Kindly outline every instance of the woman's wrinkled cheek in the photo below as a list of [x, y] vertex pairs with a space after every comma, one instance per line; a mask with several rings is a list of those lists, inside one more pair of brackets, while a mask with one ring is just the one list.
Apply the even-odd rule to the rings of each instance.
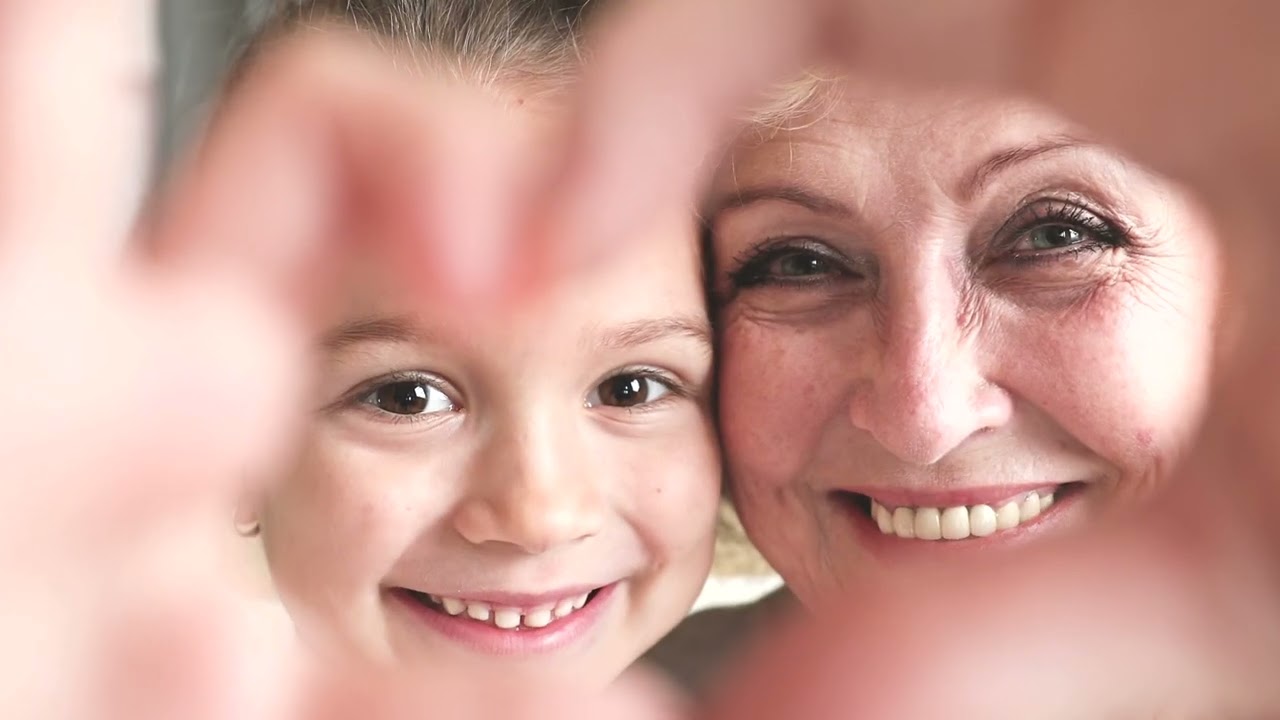
[[719, 420], [731, 478], [740, 473], [777, 485], [800, 483], [831, 423], [848, 423], [846, 408], [851, 383], [856, 379], [858, 360], [852, 355], [851, 340], [861, 337], [861, 327], [834, 318], [821, 322], [776, 321], [747, 312], [722, 314], [719, 339]]
[[806, 485], [809, 467], [831, 412], [829, 404], [841, 396], [821, 369], [828, 365], [813, 354], [829, 344], [811, 334], [783, 326], [739, 321], [722, 324], [720, 339], [721, 352], [719, 410], [729, 492], [752, 541], [793, 588], [800, 593], [817, 582], [815, 568], [823, 567], [822, 522]]
[[719, 416], [728, 469], [731, 475], [785, 479], [794, 472], [791, 459], [797, 450], [796, 433], [804, 428], [795, 424], [802, 418], [807, 386], [811, 381], [802, 367], [796, 367], [793, 347], [789, 346], [785, 334], [775, 329], [738, 321], [725, 327], [720, 341]]
[[1099, 282], [1072, 303], [1053, 308], [1038, 307], [1004, 323], [1006, 345], [1022, 349], [1024, 356], [1007, 355], [1001, 366], [1001, 381], [1027, 405], [1030, 412], [1041, 413], [1061, 429], [1069, 443], [1082, 445], [1112, 468], [1105, 482], [1099, 482], [1092, 498], [1099, 511], [1148, 501], [1166, 485], [1202, 416], [1210, 360], [1213, 354], [1214, 293], [1198, 287], [1197, 267], [1182, 259], [1130, 258], [1105, 282]]

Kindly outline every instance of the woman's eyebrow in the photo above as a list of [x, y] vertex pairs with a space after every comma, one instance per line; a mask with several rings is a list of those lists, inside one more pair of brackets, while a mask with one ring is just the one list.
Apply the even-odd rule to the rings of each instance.
[[714, 199], [707, 207], [704, 214], [707, 219], [714, 219], [716, 215], [725, 211], [744, 207], [758, 202], [771, 201], [779, 201], [794, 204], [816, 213], [841, 218], [851, 218], [856, 215], [849, 206], [838, 200], [797, 185], [785, 184], [771, 184], [741, 188]]
[[958, 186], [957, 197], [970, 198], [978, 194], [995, 176], [1008, 169], [1027, 162], [1043, 155], [1065, 149], [1073, 149], [1085, 147], [1096, 147], [1094, 143], [1070, 135], [1061, 134], [1039, 139], [1033, 142], [1003, 149], [993, 154], [977, 166]]
[[675, 337], [689, 338], [704, 346], [709, 354], [712, 349], [712, 335], [709, 323], [705, 318], [690, 316], [669, 316], [667, 317], [641, 320], [604, 328], [592, 333], [591, 342], [600, 348], [613, 350], [628, 349]]
[[322, 341], [322, 346], [326, 352], [335, 353], [347, 349], [354, 345], [377, 342], [386, 343], [419, 343], [424, 335], [411, 318], [402, 315], [364, 318], [344, 323], [325, 335]]

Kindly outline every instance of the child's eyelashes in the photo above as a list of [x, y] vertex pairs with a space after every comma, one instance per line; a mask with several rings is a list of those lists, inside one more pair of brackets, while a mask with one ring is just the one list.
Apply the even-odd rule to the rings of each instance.
[[601, 408], [610, 407], [637, 410], [651, 409], [676, 399], [686, 397], [690, 394], [684, 384], [664, 371], [653, 368], [628, 368], [611, 374], [596, 385], [589, 393], [585, 401], [586, 408]]
[[418, 415], [452, 411], [455, 407], [454, 403], [445, 393], [428, 383], [417, 381], [399, 381], [378, 386], [360, 401], [386, 412], [398, 415]]
[[392, 422], [415, 422], [459, 411], [461, 407], [447, 381], [433, 374], [413, 371], [395, 373], [381, 377], [358, 386], [341, 405], [358, 408], [374, 414], [380, 420]]
[[[463, 410], [460, 394], [449, 381], [433, 373], [422, 371], [399, 371], [362, 382], [329, 409], [334, 411], [357, 410], [380, 422], [407, 423], [434, 420]], [[656, 409], [666, 404], [694, 394], [685, 383], [669, 371], [654, 367], [631, 367], [613, 371], [589, 389], [582, 405], [588, 409], [617, 408], [632, 412]]]

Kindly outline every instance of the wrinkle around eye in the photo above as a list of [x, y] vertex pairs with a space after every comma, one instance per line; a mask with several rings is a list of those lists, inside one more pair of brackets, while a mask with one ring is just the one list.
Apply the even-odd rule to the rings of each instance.
[[860, 289], [847, 289], [839, 291], [817, 287], [808, 289], [796, 288], [763, 287], [753, 289], [749, 292], [738, 292], [718, 307], [718, 316], [723, 327], [742, 321], [759, 324], [800, 328], [829, 324], [841, 320], [874, 304], [871, 294]]

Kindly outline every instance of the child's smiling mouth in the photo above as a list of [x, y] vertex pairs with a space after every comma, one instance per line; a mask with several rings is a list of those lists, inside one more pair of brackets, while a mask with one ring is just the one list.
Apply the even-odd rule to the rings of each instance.
[[588, 638], [608, 611], [621, 583], [617, 582], [602, 587], [565, 590], [543, 595], [488, 594], [466, 598], [436, 595], [402, 587], [392, 589], [389, 594], [410, 611], [414, 618], [435, 632], [480, 653], [506, 656], [555, 652]]

